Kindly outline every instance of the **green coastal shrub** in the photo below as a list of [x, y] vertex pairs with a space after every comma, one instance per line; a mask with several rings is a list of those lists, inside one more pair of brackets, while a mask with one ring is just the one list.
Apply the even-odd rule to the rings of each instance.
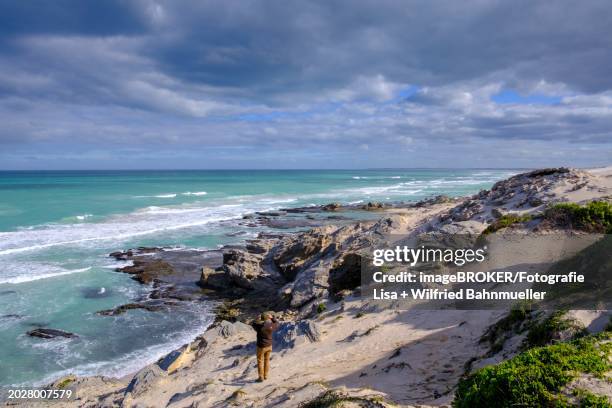
[[515, 224], [527, 222], [533, 218], [529, 215], [508, 214], [504, 214], [494, 222], [485, 229], [482, 233], [482, 235], [486, 235], [497, 231], [503, 228], [506, 228], [510, 226]]
[[533, 347], [542, 346], [552, 343], [555, 334], [567, 330], [572, 329], [576, 331], [576, 336], [587, 334], [584, 329], [577, 326], [576, 323], [565, 318], [566, 310], [560, 310], [555, 312], [541, 322], [533, 325], [530, 329], [527, 335], [525, 345], [527, 347]]
[[591, 232], [606, 233], [612, 233], [612, 204], [602, 201], [594, 201], [582, 206], [575, 203], [564, 203], [556, 204], [546, 210], [544, 214], [545, 218], [558, 224], [567, 225], [572, 228], [580, 229]]
[[578, 398], [581, 408], [612, 408], [612, 404], [609, 403], [607, 397], [605, 396], [596, 395], [588, 391], [580, 389], [576, 389], [573, 393]]
[[494, 354], [502, 350], [506, 340], [514, 334], [523, 332], [532, 320], [533, 316], [531, 309], [531, 304], [528, 302], [522, 302], [513, 306], [513, 307], [507, 315], [488, 328], [484, 335], [480, 338], [480, 342], [483, 343], [488, 342], [491, 348], [490, 349], [489, 354]]
[[581, 373], [589, 373], [601, 378], [604, 374], [612, 369], [612, 365], [609, 360], [612, 347], [612, 333], [607, 331], [596, 336], [585, 337], [569, 342], [530, 349], [500, 364], [483, 368], [461, 380], [458, 386], [453, 404], [454, 408], [523, 407], [564, 407], [568, 405], [567, 398], [560, 393], [563, 388]]
[[317, 306], [317, 313], [320, 314], [324, 312], [327, 308], [325, 304], [323, 303], [319, 303]]

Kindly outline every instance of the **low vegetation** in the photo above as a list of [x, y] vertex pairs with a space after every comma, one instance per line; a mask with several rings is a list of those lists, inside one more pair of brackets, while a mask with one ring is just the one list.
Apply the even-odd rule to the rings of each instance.
[[70, 386], [76, 379], [76, 377], [72, 376], [68, 376], [59, 381], [60, 382], [56, 385], [58, 389], [64, 389]]
[[544, 214], [545, 219], [553, 222], [557, 225], [563, 225], [570, 228], [582, 230], [595, 233], [612, 233], [612, 204], [604, 201], [594, 201], [582, 206], [575, 203], [562, 203], [554, 205], [546, 210]]
[[377, 397], [368, 398], [351, 396], [334, 390], [330, 390], [323, 393], [314, 399], [305, 403], [299, 405], [300, 408], [338, 408], [342, 407], [346, 404], [351, 404], [352, 407], [360, 407], [383, 408], [385, 407], [381, 398]]
[[533, 348], [497, 365], [485, 367], [461, 380], [458, 386], [453, 406], [457, 408], [490, 407], [566, 407], [570, 403], [562, 393], [562, 389], [581, 373], [588, 373], [600, 378], [612, 369], [610, 358], [612, 347], [612, 333], [607, 331], [595, 336], [587, 336], [568, 342]]
[[485, 235], [496, 232], [501, 229], [509, 227], [513, 225], [530, 221], [533, 218], [529, 215], [509, 214], [504, 214], [496, 220], [484, 230], [482, 234]]
[[532, 347], [543, 346], [549, 344], [554, 340], [556, 335], [567, 330], [571, 332], [572, 337], [578, 337], [586, 334], [586, 330], [578, 325], [573, 321], [566, 318], [565, 315], [567, 311], [565, 310], [560, 310], [553, 313], [541, 322], [532, 325], [525, 340], [525, 347]]
[[531, 305], [528, 303], [520, 303], [511, 309], [508, 315], [501, 319], [491, 326], [488, 329], [480, 339], [481, 344], [487, 342], [490, 344], [490, 349], [489, 354], [492, 355], [502, 350], [506, 340], [512, 336], [512, 335], [524, 332], [531, 322], [534, 316], [534, 315], [531, 311]]
[[596, 395], [588, 391], [580, 389], [576, 389], [573, 393], [577, 398], [579, 402], [581, 408], [612, 408], [612, 404], [608, 403], [608, 398], [605, 396]]

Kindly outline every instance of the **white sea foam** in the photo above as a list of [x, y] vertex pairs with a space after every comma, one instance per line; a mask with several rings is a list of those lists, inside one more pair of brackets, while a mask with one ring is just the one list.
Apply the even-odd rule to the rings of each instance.
[[[201, 305], [193, 304], [190, 306], [197, 308], [196, 313], [192, 311], [191, 314], [201, 317], [197, 320], [195, 325], [188, 326], [183, 330], [177, 333], [171, 333], [171, 337], [165, 342], [129, 352], [119, 356], [113, 360], [91, 362], [51, 373], [41, 380], [36, 382], [33, 386], [41, 386], [67, 374], [74, 374], [80, 377], [84, 377], [94, 375], [104, 375], [110, 377], [119, 378], [135, 372], [143, 367], [156, 361], [170, 352], [191, 341], [198, 335], [204, 331], [213, 322], [214, 317], [207, 306], [203, 307]], [[68, 352], [63, 355], [70, 356]], [[69, 345], [69, 341], [64, 343]], [[60, 344], [60, 349], [64, 344]], [[23, 384], [13, 384], [16, 385], [25, 385]]]
[[[92, 267], [87, 267], [85, 268], [76, 269], [70, 270], [62, 270], [54, 272], [49, 273], [35, 274], [30, 275], [24, 274], [17, 276], [8, 277], [4, 277], [0, 278], [0, 284], [17, 284], [34, 281], [72, 274], [89, 271]], [[45, 269], [49, 269], [49, 267], [45, 265]], [[57, 269], [63, 269], [62, 267]]]
[[133, 266], [133, 262], [132, 260], [128, 260], [124, 261], [118, 260], [118, 261], [108, 264], [103, 265], [102, 267], [106, 269], [114, 269], [126, 267], [131, 266]]
[[27, 251], [41, 250], [53, 247], [69, 245], [73, 246], [100, 245], [100, 241], [109, 241], [103, 245], [116, 244], [135, 237], [159, 234], [164, 232], [205, 226], [212, 223], [241, 218], [244, 214], [259, 211], [265, 211], [277, 209], [279, 204], [293, 202], [297, 198], [274, 198], [269, 197], [258, 200], [251, 200], [247, 203], [235, 204], [229, 204], [211, 203], [211, 206], [201, 207], [178, 206], [166, 207], [152, 206], [127, 214], [112, 216], [100, 222], [89, 223], [55, 224], [44, 225], [33, 229], [12, 231], [0, 233], [0, 256], [15, 254]]
[[422, 189], [416, 188], [416, 189], [409, 185], [407, 185], [411, 188], [406, 188], [407, 184], [401, 183], [387, 186], [373, 187], [366, 187], [358, 189], [358, 193], [368, 196], [375, 195], [389, 194], [406, 195], [413, 195], [418, 193], [422, 191]]
[[202, 196], [207, 195], [207, 193], [206, 191], [196, 192], [191, 192], [187, 191], [189, 192], [182, 193], [182, 195], [189, 196]]
[[[192, 228], [200, 228], [213, 223], [241, 218], [245, 214], [260, 211], [274, 210], [284, 205], [296, 202], [318, 204], [327, 200], [339, 200], [354, 203], [363, 199], [409, 196], [414, 196], [420, 193], [429, 194], [434, 190], [480, 184], [488, 181], [488, 176], [481, 178], [468, 174], [462, 178], [457, 177], [439, 178], [432, 180], [415, 180], [387, 185], [372, 185], [356, 188], [301, 195], [256, 195], [227, 197], [216, 201], [211, 201], [205, 206], [198, 204], [166, 206], [149, 206], [128, 214], [110, 216], [97, 222], [63, 224], [50, 224], [32, 228], [0, 233], [0, 256], [50, 248], [65, 245], [93, 247], [120, 245], [124, 241], [135, 237], [160, 235], [164, 232]], [[101, 240], [107, 242], [100, 245]]]
[[91, 214], [85, 214], [81, 215], [77, 215], [76, 218], [76, 219], [81, 221], [91, 217], [94, 216]]
[[169, 193], [171, 194], [166, 194], [156, 195], [153, 197], [160, 198], [174, 198], [178, 195], [174, 193]]

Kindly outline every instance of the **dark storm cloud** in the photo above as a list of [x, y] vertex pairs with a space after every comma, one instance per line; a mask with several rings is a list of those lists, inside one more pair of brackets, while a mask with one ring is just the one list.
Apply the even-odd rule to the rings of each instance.
[[287, 93], [291, 87], [299, 91], [319, 92], [323, 88], [349, 84], [351, 78], [381, 74], [393, 82], [439, 85], [501, 73], [510, 83], [519, 87], [524, 80], [561, 82], [581, 91], [596, 92], [611, 88], [612, 78], [604, 73], [612, 68], [610, 53], [612, 16], [608, 2], [541, 2], [525, 1], [497, 2], [363, 1], [339, 2], [322, 1], [316, 2], [235, 2], [197, 4], [182, 2], [168, 3], [158, 29], [172, 31], [173, 37], [154, 46], [151, 52], [167, 71], [190, 81], [261, 89], [267, 97], [271, 92]]
[[95, 35], [134, 34], [143, 30], [145, 21], [137, 11], [123, 1], [107, 0], [103, 1], [87, 0], [63, 0], [51, 1], [37, 0], [35, 1], [4, 1], [0, 3], [0, 34], [3, 38], [21, 35], [38, 34], [62, 34]]
[[[599, 154], [605, 157], [612, 139], [612, 9], [607, 1], [570, 2], [524, 1], [493, 2], [489, 1], [286, 1], [64, 1], [0, 2], [0, 145], [36, 147], [38, 143], [62, 145], [63, 149], [114, 144], [160, 146], [177, 149], [187, 146], [250, 147], [254, 157], [285, 148], [308, 150], [324, 143], [335, 148], [337, 157], [399, 148], [407, 150], [438, 152], [445, 157], [441, 142], [471, 144], [477, 149], [494, 149], [485, 143], [548, 143], [571, 158], [576, 143], [607, 145]], [[494, 96], [508, 89], [513, 91], [503, 104], [494, 102]]]

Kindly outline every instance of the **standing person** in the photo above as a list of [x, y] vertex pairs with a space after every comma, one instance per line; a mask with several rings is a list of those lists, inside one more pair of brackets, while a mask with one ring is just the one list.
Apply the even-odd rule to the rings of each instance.
[[273, 332], [278, 329], [279, 324], [271, 312], [264, 312], [252, 325], [257, 333], [257, 353], [258, 373], [259, 375], [258, 382], [261, 382], [267, 379], [269, 371], [270, 361], [270, 357], [272, 350], [272, 341]]

